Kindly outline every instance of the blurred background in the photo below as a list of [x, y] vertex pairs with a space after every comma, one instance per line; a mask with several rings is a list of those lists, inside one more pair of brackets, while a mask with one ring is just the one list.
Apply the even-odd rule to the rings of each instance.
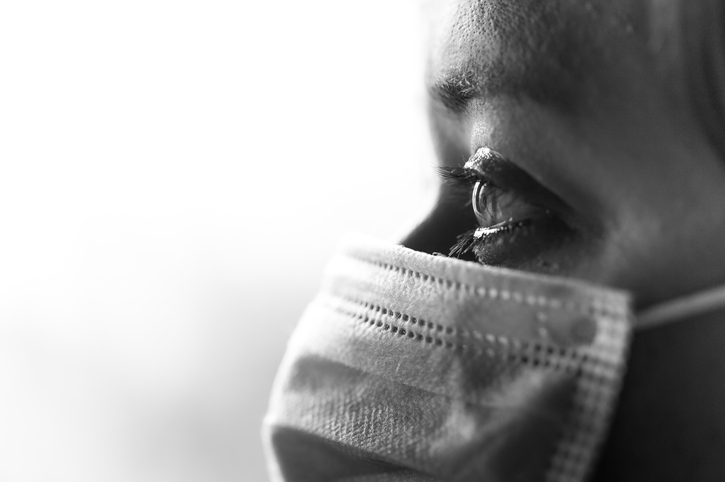
[[86, 1], [29, 0], [0, 2], [0, 434], [0, 481], [266, 481], [259, 429], [273, 377], [291, 329], [318, 286], [323, 267], [343, 232], [352, 230], [394, 240], [429, 205], [433, 162], [425, 118], [418, 8], [416, 0], [314, 1], [136, 0]]

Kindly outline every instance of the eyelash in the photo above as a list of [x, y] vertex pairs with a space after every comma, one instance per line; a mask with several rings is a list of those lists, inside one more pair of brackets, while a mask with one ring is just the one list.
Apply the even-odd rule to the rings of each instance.
[[476, 182], [481, 181], [488, 183], [490, 183], [490, 181], [481, 177], [479, 174], [471, 170], [460, 167], [438, 166], [437, 170], [439, 177], [444, 184], [453, 188], [461, 194], [466, 190], [469, 197]]
[[[482, 257], [480, 253], [488, 246], [502, 241], [501, 236], [505, 234], [513, 236], [509, 241], [514, 241], [518, 236], [527, 234], [530, 221], [526, 220], [520, 222], [493, 229], [478, 226], [457, 236], [455, 244], [450, 248], [448, 256], [457, 258], [472, 252], [480, 262]], [[451, 188], [454, 195], [459, 203], [464, 203], [463, 199], [465, 195], [465, 207], [472, 207], [472, 193], [476, 182], [482, 182], [486, 188], [505, 191], [483, 176], [471, 170], [458, 167], [438, 166], [438, 174], [443, 183]]]

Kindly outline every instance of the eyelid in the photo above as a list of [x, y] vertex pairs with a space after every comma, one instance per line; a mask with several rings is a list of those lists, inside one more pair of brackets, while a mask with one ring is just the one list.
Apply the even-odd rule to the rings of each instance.
[[464, 196], [468, 198], [464, 202], [468, 205], [471, 199], [471, 193], [477, 182], [484, 182], [490, 187], [494, 187], [519, 197], [522, 201], [534, 206], [541, 208], [561, 217], [563, 221], [576, 220], [573, 210], [556, 195], [545, 187], [526, 171], [497, 152], [487, 147], [483, 147], [467, 160], [463, 167], [438, 166], [438, 172], [443, 183], [457, 196]]
[[530, 204], [551, 211], [565, 219], [571, 218], [572, 209], [556, 195], [548, 189], [522, 168], [507, 159], [499, 153], [487, 147], [481, 147], [465, 164], [463, 170], [475, 173], [479, 179], [499, 188], [517, 195]]

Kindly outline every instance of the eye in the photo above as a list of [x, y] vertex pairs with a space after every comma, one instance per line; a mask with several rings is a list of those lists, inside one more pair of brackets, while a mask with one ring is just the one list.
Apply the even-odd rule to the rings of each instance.
[[470, 196], [470, 205], [477, 223], [472, 229], [460, 235], [456, 243], [451, 249], [449, 255], [459, 257], [470, 252], [474, 254], [477, 260], [485, 264], [504, 265], [517, 265], [523, 260], [528, 260], [545, 252], [572, 232], [558, 214], [567, 211], [564, 203], [529, 175], [495, 151], [485, 147], [478, 150], [466, 163], [463, 168], [446, 169], [443, 173], [443, 177], [450, 180]]
[[547, 210], [531, 204], [515, 193], [499, 188], [490, 182], [482, 181], [477, 181], [474, 186], [472, 194], [471, 204], [479, 226], [476, 231], [479, 236], [494, 234], [503, 230], [514, 229], [532, 218], [549, 214]]

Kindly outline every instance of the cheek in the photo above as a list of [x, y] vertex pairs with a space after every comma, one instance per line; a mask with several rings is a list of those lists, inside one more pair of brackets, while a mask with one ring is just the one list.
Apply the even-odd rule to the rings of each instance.
[[598, 177], [597, 188], [610, 213], [596, 265], [601, 282], [634, 291], [638, 305], [643, 306], [725, 281], [725, 251], [722, 247], [725, 234], [725, 168], [705, 150], [696, 148], [688, 149], [685, 143], [674, 142], [675, 136], [661, 141], [638, 156], [628, 156], [625, 150], [616, 150], [608, 160], [611, 168]]

